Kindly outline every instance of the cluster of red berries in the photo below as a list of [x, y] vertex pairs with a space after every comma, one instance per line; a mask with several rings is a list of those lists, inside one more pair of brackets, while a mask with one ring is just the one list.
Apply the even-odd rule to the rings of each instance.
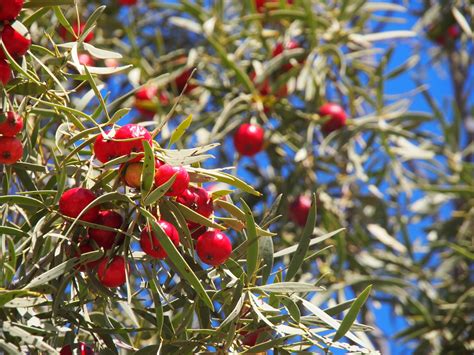
[[[23, 7], [24, 0], [2, 0], [0, 7], [0, 37], [9, 55], [15, 59], [17, 59], [25, 55], [31, 45], [31, 39], [28, 38], [29, 34], [28, 33], [24, 33], [15, 26], [11, 25], [19, 14]], [[11, 80], [12, 74], [10, 66], [6, 59], [6, 56], [2, 49], [0, 49], [0, 81], [3, 85], [7, 85], [10, 80]]]
[[[205, 217], [210, 217], [214, 211], [212, 199], [205, 189], [189, 185], [189, 175], [184, 167], [175, 167], [157, 160], [155, 182], [157, 187], [163, 185], [176, 174], [176, 179], [166, 194], [177, 201]], [[99, 206], [85, 208], [96, 199], [96, 195], [90, 190], [83, 188], [73, 188], [64, 192], [59, 201], [59, 210], [63, 215], [118, 230], [123, 224], [123, 219], [120, 214], [112, 210], [101, 210]], [[150, 134], [144, 127], [133, 124], [129, 124], [120, 128], [107, 139], [101, 134], [97, 137], [94, 146], [95, 156], [104, 163], [118, 156], [129, 155], [133, 152], [143, 152], [142, 142], [145, 140], [152, 144], [152, 138]], [[196, 251], [201, 260], [207, 264], [215, 266], [222, 264], [228, 259], [232, 251], [232, 246], [228, 237], [222, 232], [213, 230], [207, 231], [206, 227], [189, 221], [188, 226], [194, 239], [196, 239]], [[127, 267], [124, 257], [116, 255], [112, 257], [104, 257], [98, 261], [89, 262], [85, 265], [80, 265], [80, 270], [97, 268], [97, 277], [102, 284], [107, 287], [119, 287], [126, 282]], [[79, 255], [94, 250], [94, 244], [106, 250], [110, 249], [123, 242], [123, 235], [115, 231], [93, 228], [88, 228], [88, 238], [79, 242]], [[145, 253], [153, 258], [162, 259], [167, 256], [158, 239], [149, 226], [145, 226], [141, 231], [140, 240], [140, 246]], [[135, 158], [127, 165], [120, 168], [126, 172], [123, 178], [126, 184], [139, 189], [143, 162], [137, 160], [143, 159], [143, 155]], [[177, 230], [170, 222], [163, 220], [157, 220], [160, 226], [176, 247], [180, 244], [180, 238]], [[127, 172], [132, 167], [132, 173]]]
[[19, 161], [22, 157], [23, 153], [23, 146], [21, 140], [17, 136], [23, 128], [23, 118], [19, 115], [12, 111], [4, 113], [6, 119], [0, 125], [0, 164], [4, 164], [7, 165], [14, 164]]

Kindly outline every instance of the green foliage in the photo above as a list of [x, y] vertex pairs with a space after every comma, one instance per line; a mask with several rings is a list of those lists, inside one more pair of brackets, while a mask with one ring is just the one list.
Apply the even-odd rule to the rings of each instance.
[[[147, 1], [123, 10], [115, 1], [29, 0], [19, 20], [31, 33], [33, 45], [25, 58], [6, 57], [15, 75], [6, 87], [0, 85], [2, 110], [14, 110], [25, 118], [25, 128], [20, 136], [25, 150], [20, 163], [0, 167], [0, 306], [0, 348], [8, 353], [31, 352], [53, 353], [65, 345], [85, 341], [101, 352], [129, 351], [138, 353], [263, 352], [276, 349], [283, 354], [341, 349], [350, 352], [387, 352], [372, 305], [387, 304], [409, 324], [393, 338], [416, 343], [417, 351], [467, 353], [471, 351], [473, 297], [471, 276], [474, 221], [473, 134], [465, 128], [474, 111], [468, 94], [472, 76], [472, 6], [457, 1], [403, 6], [396, 2], [295, 0], [292, 6], [285, 1], [270, 2], [260, 11], [252, 1]], [[158, 94], [143, 104], [145, 111], [132, 111], [133, 120], [150, 129], [154, 140], [151, 145], [145, 142], [141, 189], [125, 187], [119, 166], [138, 158], [137, 152], [100, 164], [92, 152], [97, 135], [128, 120], [136, 92], [151, 85], [158, 89]], [[166, 195], [176, 178], [154, 187], [155, 159], [186, 168], [194, 186], [211, 186], [216, 214], [208, 218]], [[80, 186], [92, 189], [99, 197], [90, 205], [119, 211], [126, 221], [117, 229], [60, 215], [57, 203], [65, 190]], [[211, 268], [199, 262], [188, 221], [226, 232], [233, 241], [233, 253], [224, 265]], [[238, 125], [254, 121], [266, 128], [264, 152], [253, 160], [236, 156], [230, 138]], [[105, 256], [124, 255], [129, 268], [125, 285], [114, 290], [103, 286], [94, 270], [79, 271], [79, 266]], [[454, 92], [447, 105], [432, 96], [423, 73], [425, 67], [447, 63]], [[108, 251], [101, 249], [80, 254], [77, 246], [89, 227], [118, 232], [125, 238]], [[319, 107], [330, 100], [341, 104], [349, 116], [345, 128], [326, 134], [321, 131], [328, 119], [317, 112]], [[164, 260], [153, 260], [137, 247], [141, 231], [148, 224], [169, 256]], [[292, 202], [301, 195], [312, 196], [312, 204], [304, 228], [291, 218]], [[180, 234], [181, 244], [176, 248], [155, 220], [158, 215], [172, 223]], [[435, 42], [453, 23], [460, 28], [460, 38], [436, 46]], [[398, 43], [402, 41], [414, 46], [401, 64], [393, 66]], [[417, 94], [430, 106], [429, 112], [412, 112], [410, 107]], [[276, 45], [295, 39], [302, 45], [273, 56]], [[420, 19], [412, 29], [401, 26], [407, 12]], [[428, 65], [420, 48], [428, 38], [433, 41]], [[396, 86], [400, 77], [412, 76], [414, 90]], [[91, 54], [96, 64], [87, 67], [79, 62], [80, 54]], [[192, 74], [184, 87], [176, 80], [189, 70]], [[61, 38], [61, 26], [76, 40], [69, 42]], [[75, 33], [73, 26], [79, 22], [85, 25], [82, 33]], [[412, 226], [423, 225], [421, 232], [413, 233]], [[448, 217], [444, 211], [447, 205], [453, 206]], [[247, 338], [257, 334], [255, 345]], [[269, 164], [260, 162], [264, 154]]]

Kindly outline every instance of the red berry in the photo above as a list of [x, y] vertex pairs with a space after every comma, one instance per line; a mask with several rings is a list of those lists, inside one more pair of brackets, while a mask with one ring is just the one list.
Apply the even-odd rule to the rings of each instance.
[[[117, 232], [104, 230], [100, 229], [89, 228], [89, 234], [90, 238], [94, 240], [98, 245], [106, 249], [110, 249], [113, 245], [116, 239], [122, 240], [123, 236], [118, 234]], [[98, 218], [95, 222], [97, 224], [113, 228], [120, 228], [123, 222], [122, 216], [118, 213], [112, 210], [103, 210], [99, 211]]]
[[110, 257], [103, 258], [98, 267], [97, 274], [99, 281], [106, 287], [113, 288], [118, 287], [122, 285], [126, 282], [126, 266], [124, 257], [120, 256], [114, 256], [110, 261]]
[[[67, 28], [61, 27], [58, 32], [61, 38], [65, 41], [69, 42], [76, 41], [75, 37], [79, 37], [84, 31], [85, 25], [85, 23], [81, 23], [80, 28], [77, 23], [76, 21], [72, 26], [75, 36], [74, 36], [65, 29]], [[83, 42], [90, 42], [94, 37], [94, 36], [93, 32], [90, 32], [86, 37]]]
[[75, 354], [82, 355], [94, 355], [94, 350], [84, 342], [79, 342], [81, 343], [70, 345], [66, 345], [61, 349], [59, 354], [62, 355], [73, 355], [73, 349], [76, 351]]
[[310, 197], [304, 195], [300, 195], [294, 200], [290, 206], [290, 217], [292, 221], [301, 226], [304, 226], [308, 217], [312, 202]]
[[8, 63], [8, 62], [3, 59], [0, 59], [0, 81], [5, 87], [11, 79], [12, 74], [11, 69]]
[[[1, 38], [8, 52], [12, 57], [17, 58], [25, 55], [29, 48], [31, 44], [31, 40], [26, 37], [26, 34], [22, 34], [17, 31], [10, 25], [5, 25], [1, 34]], [[5, 57], [3, 50], [0, 50], [0, 59], [4, 59]]]
[[0, 123], [0, 134], [6, 137], [13, 137], [17, 135], [22, 130], [23, 126], [23, 118], [19, 115], [14, 112], [10, 111], [11, 112], [6, 113], [6, 120], [2, 123]]
[[183, 92], [186, 94], [190, 92], [195, 89], [197, 85], [189, 83], [188, 82], [190, 78], [193, 71], [192, 67], [191, 69], [187, 69], [175, 79], [175, 84], [177, 88], [179, 93], [181, 93], [185, 87], [187, 82], [189, 86], [187, 86], [185, 91]]
[[[91, 190], [83, 188], [73, 188], [68, 190], [63, 193], [59, 201], [59, 209], [60, 213], [72, 218], [76, 218], [90, 203], [96, 199], [95, 194]], [[97, 219], [100, 211], [99, 206], [95, 206], [88, 209], [79, 219], [88, 222], [95, 222]]]
[[135, 99], [139, 101], [148, 101], [153, 99], [158, 93], [158, 88], [154, 86], [144, 86], [137, 90], [135, 94]]
[[25, 0], [2, 0], [0, 4], [0, 22], [14, 20], [19, 14], [23, 7], [24, 1]]
[[78, 55], [79, 62], [81, 65], [90, 66], [95, 66], [95, 62], [92, 56], [88, 54], [84, 53]]
[[114, 138], [114, 132], [110, 133], [110, 130], [108, 130], [104, 133], [108, 136], [106, 138], [101, 132], [97, 137], [93, 147], [94, 153], [97, 159], [103, 163], [107, 163], [108, 161], [119, 157], [118, 151], [117, 142], [111, 140], [109, 139]]
[[[150, 228], [149, 225], [142, 230], [140, 240], [140, 245], [143, 251], [148, 255], [154, 258], [163, 259], [167, 256], [166, 252], [163, 248], [158, 239]], [[164, 220], [161, 220], [157, 222], [161, 227], [165, 233], [171, 240], [176, 247], [179, 245], [180, 241], [179, 234], [175, 227], [170, 223]]]
[[455, 24], [450, 26], [449, 26], [447, 30], [447, 34], [450, 39], [455, 40], [460, 36], [461, 32], [459, 26]]
[[213, 206], [213, 202], [210, 196], [207, 191], [203, 188], [191, 186], [183, 192], [177, 199], [177, 203], [178, 202], [188, 207], [201, 215], [205, 217], [209, 217], [214, 211]]
[[[298, 42], [294, 40], [290, 40], [284, 45], [280, 42], [276, 45], [272, 53], [272, 57], [276, 57], [284, 52], [284, 50], [289, 50], [299, 48], [301, 47], [299, 43]], [[290, 70], [293, 66], [291, 63], [287, 63], [282, 66], [284, 71], [286, 71]], [[300, 60], [300, 64], [304, 61]]]
[[232, 245], [228, 237], [223, 233], [219, 231], [208, 231], [200, 236], [197, 241], [196, 248], [197, 253], [200, 259], [205, 263], [214, 266], [221, 265], [228, 259], [232, 252]]
[[135, 108], [142, 114], [146, 116], [154, 115], [155, 111], [152, 109], [154, 105], [152, 101], [158, 94], [158, 88], [154, 86], [144, 86], [139, 89], [135, 94]]
[[255, 346], [257, 342], [259, 336], [265, 329], [266, 328], [262, 328], [251, 332], [246, 331], [242, 331], [238, 333], [242, 336], [242, 344], [251, 347]]
[[[265, 4], [268, 3], [272, 3], [279, 2], [279, 0], [254, 0], [255, 2], [255, 7], [257, 11], [258, 12], [263, 13], [265, 10], [266, 9]], [[288, 5], [289, 4], [293, 4], [293, 0], [287, 0]]]
[[[249, 77], [252, 81], [256, 87], [256, 88], [262, 97], [263, 96], [273, 95], [277, 97], [286, 97], [288, 94], [287, 86], [285, 85], [280, 86], [282, 87], [277, 88], [275, 92], [273, 90], [270, 84], [270, 80], [267, 78], [262, 82], [260, 84], [256, 84], [255, 80], [256, 78], [256, 73], [252, 71], [249, 75]], [[268, 113], [270, 109], [270, 108], [266, 107], [266, 113]]]
[[158, 187], [162, 185], [172, 178], [176, 173], [176, 178], [172, 185], [166, 193], [167, 196], [179, 196], [188, 188], [190, 180], [189, 175], [184, 167], [175, 167], [168, 164], [163, 164], [156, 170], [155, 175], [155, 185]]
[[14, 164], [22, 158], [23, 152], [23, 146], [21, 142], [22, 141], [15, 137], [0, 137], [0, 164], [11, 165], [9, 164]]
[[256, 87], [256, 88], [262, 96], [267, 96], [271, 94], [272, 92], [269, 79], [267, 78], [262, 82], [260, 84], [256, 84], [255, 80], [256, 78], [256, 73], [252, 71], [249, 75], [249, 77], [252, 81]]
[[328, 115], [329, 120], [324, 123], [322, 127], [322, 131], [324, 134], [328, 134], [345, 126], [346, 124], [346, 113], [340, 105], [333, 103], [328, 102], [321, 106], [319, 110], [319, 115], [323, 117]]
[[124, 155], [128, 155], [133, 152], [143, 152], [144, 148], [142, 142], [145, 140], [152, 144], [152, 139], [151, 135], [147, 129], [142, 126], [135, 124], [128, 124], [123, 126], [117, 130], [115, 135], [117, 150], [119, 156]]
[[[83, 254], [94, 251], [95, 250], [91, 245], [89, 240], [81, 241], [78, 247], [79, 250], [75, 252], [75, 257], [79, 257]], [[96, 267], [100, 262], [101, 259], [97, 260], [96, 260], [81, 264], [76, 265], [76, 268], [80, 271], [84, 272], [88, 269], [92, 269]]]
[[125, 6], [135, 5], [136, 4], [138, 0], [119, 0], [119, 4]]
[[237, 130], [234, 135], [234, 145], [238, 153], [245, 156], [253, 156], [258, 153], [263, 149], [264, 139], [264, 131], [262, 127], [258, 125], [254, 124], [242, 124]]

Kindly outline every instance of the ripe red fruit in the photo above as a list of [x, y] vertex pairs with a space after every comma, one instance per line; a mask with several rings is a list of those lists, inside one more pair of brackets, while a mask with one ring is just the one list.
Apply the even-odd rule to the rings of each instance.
[[458, 25], [454, 24], [454, 25], [449, 26], [447, 30], [447, 34], [450, 39], [454, 40], [458, 38], [461, 34], [461, 31]]
[[[82, 23], [79, 27], [76, 21], [75, 23], [71, 25], [73, 29], [75, 36], [68, 32], [65, 27], [61, 27], [58, 32], [60, 36], [64, 41], [69, 42], [76, 41], [76, 37], [78, 37], [84, 32], [85, 24], [86, 23]], [[94, 34], [95, 33], [91, 32], [85, 37], [84, 42], [89, 42], [94, 39]]]
[[264, 131], [262, 127], [258, 125], [254, 124], [242, 124], [237, 130], [234, 135], [234, 145], [238, 153], [245, 156], [253, 156], [258, 153], [263, 149], [264, 139]]
[[158, 88], [150, 85], [151, 86], [144, 86], [137, 90], [135, 94], [135, 99], [138, 101], [148, 101], [153, 99], [158, 93]]
[[0, 137], [0, 164], [10, 165], [15, 163], [21, 159], [23, 154], [23, 146], [21, 142], [18, 138], [14, 137]]
[[346, 124], [346, 113], [340, 105], [333, 103], [328, 102], [321, 106], [319, 110], [319, 114], [321, 117], [328, 116], [329, 120], [324, 123], [322, 127], [322, 131], [324, 134], [328, 134], [345, 126]]
[[11, 79], [12, 74], [11, 69], [7, 61], [3, 59], [0, 59], [0, 81], [5, 87]]
[[[181, 93], [185, 87], [192, 74], [193, 70], [192, 68], [188, 69], [187, 69], [175, 79], [175, 84], [177, 88], [179, 93]], [[197, 88], [197, 85], [189, 83], [184, 92], [184, 94], [190, 93], [190, 92], [196, 88]]]
[[[17, 31], [10, 25], [5, 25], [1, 34], [1, 38], [8, 52], [12, 57], [17, 58], [25, 55], [29, 48], [31, 44], [31, 39], [27, 38], [26, 34], [22, 34]], [[3, 51], [4, 50], [0, 50], [0, 59], [5, 59], [5, 55]]]
[[[104, 230], [101, 229], [89, 228], [89, 234], [90, 238], [94, 240], [98, 245], [106, 249], [110, 249], [113, 245], [116, 239], [122, 240], [123, 236], [118, 234], [117, 232]], [[103, 210], [99, 212], [98, 217], [95, 223], [101, 225], [113, 228], [120, 228], [123, 222], [122, 216], [118, 213], [112, 210]]]
[[25, 0], [3, 0], [0, 4], [0, 22], [14, 20], [19, 14], [23, 7], [24, 1]]
[[228, 259], [232, 252], [232, 245], [228, 237], [222, 232], [212, 230], [214, 231], [209, 231], [203, 234], [198, 238], [196, 246], [196, 250], [199, 257], [204, 263], [214, 266], [221, 265]]
[[97, 274], [99, 281], [106, 287], [113, 288], [118, 287], [122, 285], [126, 282], [126, 266], [124, 257], [120, 256], [115, 256], [111, 259], [108, 257], [102, 259], [98, 267]]
[[103, 163], [107, 163], [108, 161], [119, 157], [117, 142], [111, 140], [109, 139], [114, 138], [114, 132], [110, 133], [110, 129], [104, 132], [108, 136], [106, 140], [103, 134], [99, 134], [97, 137], [93, 147], [94, 153], [97, 159]]
[[167, 196], [179, 196], [188, 188], [190, 180], [188, 173], [184, 167], [175, 167], [168, 164], [163, 164], [156, 170], [155, 175], [155, 185], [158, 187], [162, 185], [172, 178], [176, 173], [176, 178], [172, 185], [166, 193]]
[[[140, 245], [143, 251], [148, 255], [154, 258], [163, 259], [167, 256], [166, 252], [163, 248], [158, 239], [153, 232], [149, 226], [147, 226], [142, 230], [140, 240]], [[179, 245], [180, 241], [179, 234], [175, 227], [170, 223], [164, 220], [161, 220], [157, 222], [161, 227], [165, 233], [171, 240], [176, 247]]]
[[152, 137], [148, 130], [142, 126], [135, 124], [128, 124], [123, 126], [116, 131], [114, 139], [124, 141], [116, 141], [117, 152], [119, 156], [124, 155], [128, 155], [133, 152], [143, 152], [144, 148], [143, 149], [142, 141], [147, 140], [152, 146]]
[[[90, 203], [96, 199], [95, 194], [91, 190], [84, 188], [77, 187], [79, 188], [73, 188], [68, 190], [63, 193], [59, 201], [59, 209], [60, 213], [72, 218], [76, 218]], [[88, 222], [95, 222], [97, 219], [100, 211], [99, 206], [95, 206], [88, 209], [79, 219]]]
[[[75, 257], [79, 257], [83, 254], [94, 251], [95, 250], [91, 245], [89, 240], [84, 240], [86, 241], [81, 241], [78, 247], [79, 250], [75, 252]], [[96, 260], [81, 264], [76, 265], [76, 268], [80, 271], [84, 272], [88, 269], [92, 269], [96, 267], [100, 262], [101, 259], [97, 260]]]
[[257, 342], [259, 336], [264, 330], [265, 332], [265, 328], [261, 328], [251, 332], [246, 331], [242, 331], [238, 333], [242, 336], [242, 344], [251, 347], [255, 346]]
[[312, 203], [311, 198], [305, 195], [300, 195], [291, 203], [290, 208], [290, 217], [292, 221], [301, 226], [304, 226], [307, 220]]
[[138, 90], [135, 94], [135, 108], [143, 115], [148, 116], [152, 116], [156, 112], [155, 105], [153, 101], [157, 96], [159, 101], [162, 106], [167, 106], [169, 103], [169, 99], [166, 93], [162, 91], [159, 92], [157, 87], [151, 86], [144, 86]]
[[78, 55], [79, 62], [81, 65], [90, 66], [95, 66], [95, 61], [91, 55], [84, 53]]
[[204, 188], [190, 186], [177, 198], [177, 202], [178, 202], [188, 207], [201, 215], [205, 217], [209, 217], [214, 211], [212, 198], [209, 194]]
[[270, 84], [270, 82], [269, 78], [267, 78], [262, 82], [260, 84], [256, 84], [256, 73], [252, 71], [249, 75], [249, 77], [252, 81], [256, 87], [261, 96], [266, 96], [273, 95], [278, 98], [285, 97], [288, 95], [287, 85], [283, 85], [274, 91]]
[[[272, 53], [272, 57], [275, 57], [281, 54], [286, 50], [296, 49], [301, 47], [299, 43], [295, 40], [291, 40], [284, 44], [280, 42], [275, 46], [275, 47]], [[286, 71], [290, 70], [293, 66], [291, 63], [287, 63], [282, 66], [282, 70]], [[298, 62], [303, 63], [303, 59]]]
[[2, 123], [0, 123], [0, 134], [6, 137], [13, 137], [17, 135], [22, 130], [23, 126], [23, 118], [19, 115], [14, 112], [10, 111], [11, 112], [6, 113], [6, 120]]
[[76, 351], [75, 354], [82, 355], [94, 355], [94, 350], [84, 342], [80, 342], [77, 344], [69, 345], [65, 345], [60, 351], [59, 355], [73, 355], [73, 349]]
[[119, 4], [125, 6], [135, 5], [137, 2], [137, 0], [119, 0]]

